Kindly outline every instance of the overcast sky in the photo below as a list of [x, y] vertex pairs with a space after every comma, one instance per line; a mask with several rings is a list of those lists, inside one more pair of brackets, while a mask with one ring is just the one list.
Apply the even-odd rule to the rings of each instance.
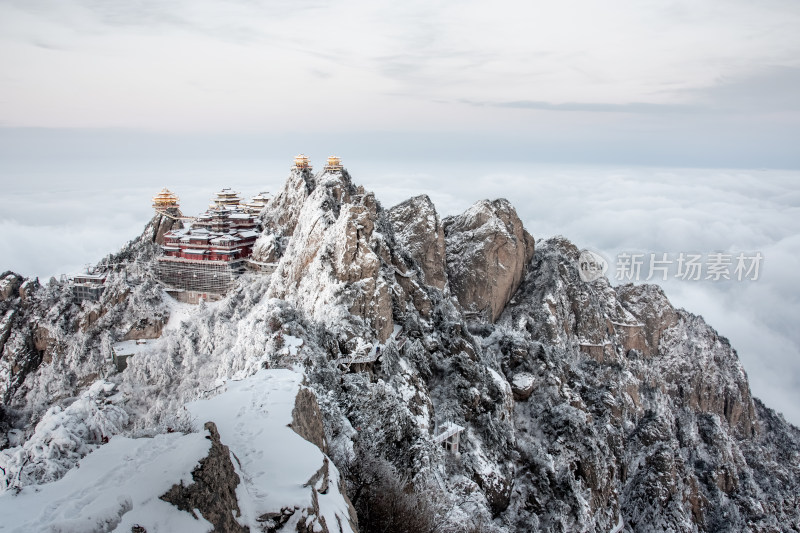
[[800, 167], [800, 30], [800, 4], [794, 0], [616, 1], [569, 0], [560, 2], [461, 1], [457, 2], [306, 1], [112, 0], [0, 0], [0, 126], [7, 128], [74, 128], [178, 134], [235, 135], [316, 134], [326, 139], [349, 133], [355, 144], [374, 133], [405, 133], [393, 147], [398, 152], [482, 146], [487, 157], [506, 154], [501, 148], [509, 143], [523, 156], [568, 161], [694, 165]]
[[339, 153], [357, 181], [376, 191], [386, 206], [426, 191], [444, 214], [456, 214], [480, 198], [509, 197], [536, 238], [560, 234], [612, 257], [620, 251], [665, 252], [761, 251], [765, 256], [763, 278], [751, 284], [669, 283], [666, 291], [675, 302], [703, 315], [738, 347], [756, 394], [800, 425], [800, 334], [794, 324], [800, 316], [800, 171], [800, 3], [795, 0], [621, 1], [440, 2], [195, 0], [0, 0], [0, 268], [43, 276], [75, 270], [115, 250], [139, 232], [150, 215], [149, 198], [164, 184], [178, 190], [189, 214], [200, 210], [212, 192], [229, 185], [248, 193], [280, 187], [292, 156], [305, 151], [318, 163], [328, 154]]

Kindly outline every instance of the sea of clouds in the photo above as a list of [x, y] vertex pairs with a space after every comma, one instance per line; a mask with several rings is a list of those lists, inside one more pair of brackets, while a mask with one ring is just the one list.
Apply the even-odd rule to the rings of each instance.
[[[679, 254], [725, 254], [732, 255], [731, 280], [707, 280], [705, 271], [697, 282], [676, 278], [678, 264], [669, 265], [669, 281], [655, 280], [663, 285], [673, 304], [704, 316], [737, 350], [750, 379], [753, 393], [800, 426], [800, 330], [795, 326], [800, 314], [800, 284], [794, 279], [800, 271], [800, 171], [545, 165], [502, 163], [365, 160], [347, 164], [356, 182], [373, 191], [386, 208], [417, 194], [429, 194], [442, 216], [457, 214], [479, 199], [505, 197], [513, 203], [527, 228], [537, 239], [563, 234], [578, 246], [601, 253], [609, 262], [608, 278], [618, 284], [619, 253], [644, 254], [640, 281], [647, 279], [650, 253], [676, 262]], [[260, 191], [278, 191], [288, 173], [289, 161], [255, 160], [162, 160], [146, 162], [108, 158], [103, 160], [7, 161], [0, 163], [3, 197], [0, 227], [0, 268], [42, 278], [77, 272], [135, 237], [152, 215], [149, 199], [165, 185], [178, 194], [186, 215], [203, 211], [214, 191], [230, 186], [248, 196]], [[743, 252], [748, 256], [762, 254], [757, 280], [735, 278], [736, 255]]]

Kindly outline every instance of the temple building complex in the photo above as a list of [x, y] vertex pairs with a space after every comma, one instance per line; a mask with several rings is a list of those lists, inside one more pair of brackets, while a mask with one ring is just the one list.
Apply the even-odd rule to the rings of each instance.
[[[215, 300], [223, 296], [233, 285], [236, 278], [248, 268], [258, 272], [269, 274], [275, 269], [275, 263], [260, 263], [250, 259], [255, 244], [262, 230], [258, 216], [270, 201], [269, 193], [260, 192], [248, 202], [243, 202], [238, 192], [226, 187], [214, 195], [207, 211], [195, 217], [185, 217], [180, 213], [178, 197], [165, 187], [153, 199], [152, 206], [158, 214], [188, 223], [186, 227], [169, 231], [164, 234], [162, 253], [155, 261], [155, 275], [171, 295], [182, 301], [197, 303], [200, 299]], [[329, 156], [324, 167], [325, 172], [343, 171], [341, 159], [337, 156]], [[300, 154], [294, 158], [293, 168], [304, 172], [312, 169], [307, 156]]]
[[155, 268], [157, 278], [168, 287], [168, 293], [183, 301], [195, 302], [202, 298], [212, 300], [219, 298], [229, 290], [237, 276], [245, 271], [246, 262], [260, 233], [259, 223], [252, 209], [242, 204], [237, 192], [224, 188], [214, 196], [208, 210], [195, 218], [188, 227], [169, 231], [164, 236], [163, 254], [157, 258]]

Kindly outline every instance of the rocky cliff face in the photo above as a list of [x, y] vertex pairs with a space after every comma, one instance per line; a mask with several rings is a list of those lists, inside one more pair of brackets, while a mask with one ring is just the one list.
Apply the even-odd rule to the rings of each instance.
[[305, 201], [315, 188], [316, 182], [314, 175], [307, 169], [303, 170], [294, 168], [291, 172], [281, 191], [265, 206], [260, 215], [262, 227], [269, 229], [255, 242], [252, 256], [254, 260], [267, 263], [277, 262], [283, 254], [286, 245], [293, 234], [298, 221], [300, 212]]
[[447, 282], [447, 271], [444, 228], [434, 205], [427, 195], [421, 195], [405, 201], [390, 209], [388, 213], [397, 240], [404, 247], [419, 266], [424, 274], [424, 280], [427, 284], [442, 290]]
[[[562, 499], [580, 517], [567, 528], [603, 523], [600, 517], [620, 513], [631, 530], [715, 531], [724, 530], [770, 531], [798, 523], [797, 512], [784, 512], [798, 486], [798, 467], [789, 463], [775, 466], [775, 474], [790, 481], [786, 491], [775, 492], [768, 512], [760, 503], [764, 489], [753, 482], [764, 458], [747, 450], [767, 445], [760, 433], [756, 406], [749, 393], [746, 375], [729, 343], [698, 317], [672, 307], [658, 286], [610, 286], [604, 278], [588, 284], [580, 280], [576, 268], [579, 251], [563, 238], [540, 243], [533, 266], [515, 298], [496, 325], [503, 334], [489, 349], [496, 350], [508, 379], [524, 374], [532, 377], [532, 395], [516, 407], [517, 447], [532, 469], [530, 483], [521, 483], [524, 498], [517, 501], [517, 515], [532, 513], [543, 528], [563, 526], [564, 516], [541, 502]], [[796, 441], [786, 450], [790, 455], [797, 454], [797, 429], [786, 426]], [[568, 487], [575, 500], [559, 492]]]
[[160, 251], [159, 246], [164, 244], [164, 234], [174, 229], [184, 228], [180, 211], [176, 208], [171, 208], [163, 213], [157, 213], [145, 227], [141, 235], [131, 241], [116, 254], [112, 254], [103, 261], [108, 263], [117, 264], [124, 261], [151, 261]]
[[519, 286], [528, 264], [534, 253], [534, 240], [524, 228], [514, 209], [507, 200], [499, 200], [478, 202], [461, 215], [445, 219], [444, 224], [447, 246], [447, 268], [452, 290], [459, 302], [466, 311], [485, 313], [489, 320], [495, 322]]
[[[154, 349], [132, 359], [122, 375], [96, 354], [103, 338], [116, 340], [166, 314], [167, 304], [137, 271], [142, 263], [133, 261], [110, 278], [112, 288], [99, 305], [72, 306], [59, 283], [28, 291], [23, 303], [21, 278], [1, 303], [0, 341], [5, 336], [2, 364], [17, 360], [31, 362], [28, 372], [6, 372], [5, 420], [8, 445], [33, 439], [32, 424], [57, 397], [66, 402], [100, 375], [115, 383], [125, 399], [129, 435], [148, 434], [180, 423], [183, 403], [215, 394], [266, 367], [290, 367], [304, 374], [308, 388], [294, 398], [292, 428], [329, 454], [309, 481], [314, 496], [304, 512], [279, 507], [263, 521], [279, 532], [283, 526], [335, 528], [324, 519], [326, 490], [339, 484], [350, 500], [334, 518], [355, 531], [356, 518], [347, 518], [348, 508], [357, 509], [360, 531], [609, 531], [622, 521], [626, 531], [800, 531], [800, 432], [750, 396], [747, 377], [732, 347], [698, 316], [672, 306], [661, 289], [651, 285], [612, 286], [605, 278], [586, 283], [578, 275], [579, 250], [563, 237], [535, 243], [506, 200], [480, 201], [463, 214], [440, 221], [428, 197], [416, 197], [387, 211], [344, 172], [294, 172], [262, 214], [265, 230], [259, 241], [260, 260], [278, 263], [272, 276], [246, 275], [222, 302], [200, 306], [178, 324], [164, 327]], [[447, 422], [461, 426], [459, 455], [448, 452], [434, 438]], [[141, 241], [124, 257], [143, 258], [148, 245]], [[251, 443], [247, 424], [227, 429]], [[254, 400], [253, 421], [272, 412]], [[357, 366], [351, 360], [372, 353], [376, 360]], [[241, 462], [258, 474], [258, 462]], [[54, 376], [69, 372], [67, 381]]]

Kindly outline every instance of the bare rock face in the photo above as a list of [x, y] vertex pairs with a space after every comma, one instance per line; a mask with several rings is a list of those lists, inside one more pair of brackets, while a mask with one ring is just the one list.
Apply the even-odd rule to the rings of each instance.
[[23, 278], [12, 272], [8, 271], [0, 275], [0, 301], [8, 300], [16, 296], [23, 280]]
[[185, 227], [180, 219], [181, 213], [177, 208], [170, 208], [164, 214], [156, 213], [146, 226], [141, 234], [129, 242], [118, 252], [105, 257], [102, 262], [112, 264], [128, 263], [133, 261], [146, 262], [151, 260], [160, 253], [160, 247], [164, 242], [164, 236], [166, 232]]
[[56, 340], [48, 328], [44, 326], [38, 326], [33, 332], [33, 339], [34, 347], [37, 351], [45, 353], [51, 352]]
[[312, 193], [316, 186], [315, 180], [310, 170], [303, 170], [294, 168], [291, 172], [283, 188], [265, 207], [260, 215], [264, 232], [257, 240], [253, 249], [252, 258], [256, 261], [267, 263], [277, 262], [283, 251], [281, 240], [286, 237], [291, 237], [294, 233], [301, 211], [306, 200]]
[[274, 263], [278, 261], [281, 255], [281, 240], [276, 234], [268, 233], [259, 237], [256, 242], [253, 249], [253, 257], [258, 261], [265, 263]]
[[25, 302], [30, 301], [33, 296], [38, 289], [41, 288], [41, 284], [39, 283], [38, 278], [33, 279], [28, 279], [23, 282], [19, 288], [19, 295], [22, 301]]
[[301, 210], [305, 201], [312, 193], [316, 185], [314, 178], [310, 170], [292, 169], [283, 189], [270, 201], [261, 214], [261, 219], [265, 229], [280, 236], [292, 236]]
[[678, 315], [661, 288], [654, 285], [635, 285], [629, 284], [617, 288], [617, 298], [622, 306], [632, 314], [641, 326], [641, 334], [636, 333], [632, 328], [616, 328], [625, 332], [626, 337], [639, 348], [645, 355], [652, 356], [658, 353], [661, 337], [665, 331], [675, 325], [678, 320]]
[[475, 312], [485, 312], [492, 323], [498, 318], [523, 279], [527, 265], [534, 253], [534, 239], [525, 229], [515, 210], [506, 199], [490, 201], [485, 200], [475, 204], [461, 215], [446, 218], [443, 222], [447, 249], [447, 268], [451, 289], [464, 309]]
[[426, 283], [442, 290], [447, 282], [447, 271], [444, 228], [435, 207], [427, 195], [421, 195], [407, 200], [391, 208], [388, 212], [396, 237], [422, 269]]
[[[528, 486], [517, 477], [514, 488], [524, 495], [517, 502], [520, 514], [535, 513], [543, 531], [568, 522], [561, 515], [554, 520], [543, 500], [569, 501], [559, 483], [537, 485], [540, 479], [561, 473], [581, 481], [581, 489], [589, 489], [588, 507], [593, 511], [577, 520], [585, 525], [565, 530], [586, 529], [586, 523], [609, 509], [613, 512], [602, 529], [609, 530], [620, 513], [629, 530], [715, 531], [734, 530], [770, 531], [795, 519], [795, 511], [786, 511], [786, 498], [797, 485], [796, 465], [789, 460], [763, 461], [764, 454], [796, 453], [796, 444], [786, 446], [787, 453], [775, 451], [793, 438], [778, 437], [780, 444], [766, 443], [760, 431], [772, 416], [751, 397], [744, 369], [731, 345], [699, 317], [673, 307], [660, 287], [649, 285], [612, 287], [605, 277], [587, 283], [578, 276], [579, 250], [564, 238], [554, 238], [539, 244], [531, 268], [516, 295], [495, 326], [495, 334], [483, 341], [486, 349], [497, 353], [515, 396], [516, 445], [528, 467], [538, 468]], [[762, 489], [774, 493], [768, 504], [750, 505]], [[552, 435], [544, 446], [537, 434]], [[781, 477], [783, 484], [772, 484], [771, 476]]]
[[295, 432], [306, 440], [314, 444], [324, 453], [328, 453], [321, 413], [314, 393], [309, 389], [305, 388], [301, 388], [295, 399], [295, 404], [292, 414], [292, 420], [291, 427]]
[[143, 242], [148, 242], [160, 245], [164, 245], [164, 234], [174, 229], [179, 229], [183, 227], [183, 222], [178, 218], [182, 215], [177, 208], [169, 208], [164, 214], [158, 213], [152, 218], [139, 238]]
[[183, 222], [176, 217], [181, 215], [177, 209], [169, 209], [166, 215], [157, 214], [149, 227], [148, 225], [148, 230], [152, 229], [152, 238], [154, 242], [160, 245], [164, 244], [164, 234], [174, 229], [179, 229], [183, 227]]
[[381, 273], [382, 261], [371, 245], [375, 231], [375, 222], [377, 218], [377, 203], [373, 195], [369, 194], [359, 195], [354, 199], [358, 203], [344, 207], [337, 223], [339, 234], [345, 237], [336, 240], [334, 247], [334, 271], [338, 280], [358, 289], [352, 293], [351, 313], [369, 320], [378, 333], [379, 339], [384, 340], [390, 335], [393, 327], [392, 312], [392, 299], [388, 280], [382, 279]]
[[248, 532], [249, 528], [239, 525], [234, 516], [241, 515], [235, 490], [241, 480], [234, 468], [228, 447], [222, 444], [216, 425], [212, 422], [206, 422], [205, 428], [211, 434], [207, 437], [213, 442], [208, 456], [202, 460], [192, 473], [194, 483], [188, 486], [177, 484], [159, 498], [195, 516], [195, 510], [199, 510], [203, 517], [214, 525], [214, 531], [225, 532]]

